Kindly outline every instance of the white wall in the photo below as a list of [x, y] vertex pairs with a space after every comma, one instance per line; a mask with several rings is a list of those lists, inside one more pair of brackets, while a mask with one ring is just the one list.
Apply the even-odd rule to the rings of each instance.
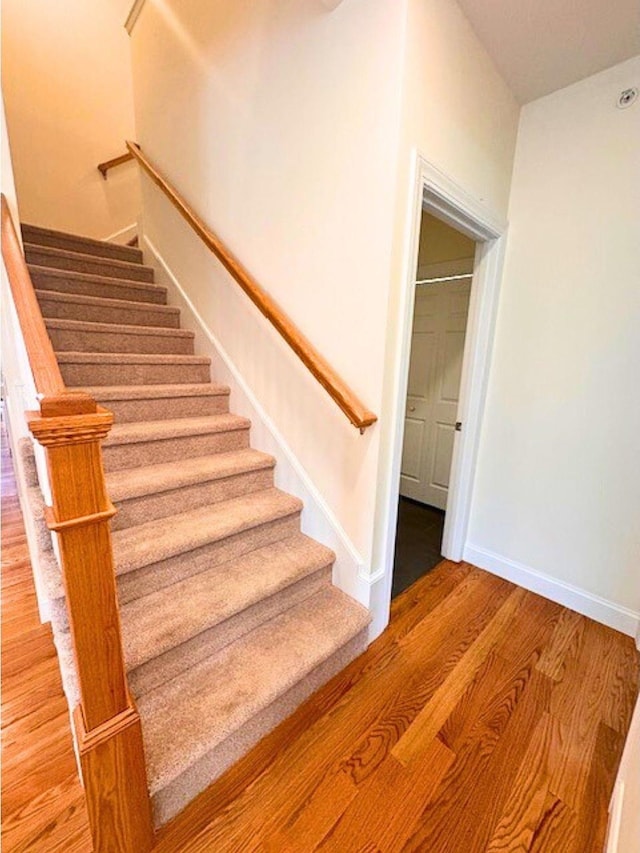
[[388, 605], [394, 547], [396, 507], [399, 485], [399, 465], [408, 368], [408, 350], [403, 353], [403, 324], [410, 328], [413, 296], [409, 283], [414, 278], [417, 250], [410, 240], [415, 212], [416, 175], [411, 171], [417, 152], [456, 184], [487, 213], [487, 220], [501, 220], [506, 216], [519, 113], [519, 106], [457, 4], [448, 0], [409, 0], [403, 79], [403, 100], [394, 227], [391, 284], [387, 318], [387, 339], [382, 410], [380, 466], [378, 471], [373, 571], [381, 576], [373, 595], [376, 610], [383, 611]]
[[361, 437], [270, 329], [148, 181], [143, 181], [144, 229], [281, 433], [365, 562], [367, 580], [379, 584], [372, 597], [377, 631], [383, 627], [388, 605], [384, 590], [392, 572], [387, 553], [374, 538], [376, 522], [391, 498], [389, 475], [389, 432], [395, 421], [393, 385], [397, 380], [394, 344], [404, 281], [412, 151], [415, 146], [500, 212], [505, 212], [519, 109], [457, 5], [447, 0], [349, 0], [330, 12], [320, 0], [284, 3], [268, 0], [250, 3], [148, 0], [132, 35], [136, 119], [141, 146], [274, 297], [369, 407], [380, 415], [380, 422]]
[[[24, 409], [33, 407], [36, 400], [36, 390], [27, 355], [18, 322], [4, 262], [0, 262], [2, 285], [1, 293], [2, 299], [1, 319], [2, 323], [2, 358], [0, 364], [5, 395], [5, 416], [8, 422], [8, 432], [14, 456], [18, 440], [28, 434], [24, 413]], [[0, 118], [1, 147], [0, 152], [0, 180], [1, 190], [7, 201], [13, 221], [16, 225], [20, 220], [20, 213], [17, 199], [11, 152], [7, 130], [4, 105], [3, 103]], [[18, 241], [22, 239], [17, 229]]]
[[129, 163], [111, 171], [105, 182], [96, 168], [98, 163], [124, 153], [124, 139], [134, 136], [132, 85], [128, 37], [124, 29], [125, 5], [123, 0], [57, 0], [45, 3], [20, 0], [2, 0], [2, 80], [21, 214], [24, 221], [104, 239], [135, 222], [140, 208], [139, 183], [135, 164]]
[[[137, 122], [141, 146], [223, 239], [368, 406], [379, 412], [393, 207], [403, 25], [402, 10], [395, 0], [350, 0], [331, 12], [318, 0], [290, 3], [268, 0], [247, 4], [201, 0], [182, 3], [148, 0], [132, 35]], [[355, 546], [365, 555], [370, 551], [378, 440], [377, 426], [361, 437], [324, 391], [175, 214], [156, 190], [144, 181], [144, 233], [152, 239], [198, 309], [341, 522]]]
[[525, 106], [522, 110], [509, 211], [509, 235], [492, 370], [471, 521], [469, 558], [497, 569], [518, 569], [548, 576], [547, 594], [568, 596], [577, 608], [595, 606], [594, 615], [605, 618], [608, 604], [613, 624], [632, 633], [635, 615], [640, 611], [640, 482], [638, 370], [640, 363], [640, 244], [637, 221], [640, 208], [640, 102], [625, 111], [614, 106], [621, 89], [640, 84], [640, 59], [633, 59]]

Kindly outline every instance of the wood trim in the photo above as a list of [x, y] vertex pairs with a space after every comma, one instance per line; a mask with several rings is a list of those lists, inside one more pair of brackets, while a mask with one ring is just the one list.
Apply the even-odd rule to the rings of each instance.
[[195, 232], [236, 281], [251, 300], [287, 343], [348, 418], [351, 423], [362, 431], [377, 421], [377, 416], [366, 407], [300, 331], [282, 309], [266, 292], [220, 239], [210, 229], [134, 143], [127, 141], [127, 147], [132, 156], [136, 159], [154, 183], [158, 186]]
[[97, 168], [102, 175], [104, 180], [106, 180], [108, 175], [109, 170], [132, 160], [134, 159], [133, 155], [129, 152], [98, 164]]
[[57, 521], [52, 507], [45, 507], [44, 513], [45, 521], [49, 530], [55, 532], [70, 529], [76, 527], [80, 527], [110, 519], [117, 513], [117, 509], [112, 505], [111, 508], [98, 513], [67, 520], [63, 522]]
[[46, 511], [47, 524], [56, 534], [62, 569], [81, 703], [73, 713], [95, 853], [110, 853], [114, 851], [147, 853], [153, 847], [153, 831], [139, 716], [129, 694], [123, 650], [111, 537], [110, 522], [115, 510], [107, 494], [100, 445], [113, 424], [113, 414], [100, 406], [96, 412], [81, 415], [45, 417], [36, 412], [27, 412], [27, 423], [31, 433], [45, 447], [53, 506]]
[[94, 849], [98, 853], [147, 853], [155, 846], [150, 801], [148, 794], [140, 717], [132, 702], [121, 714], [94, 731], [87, 730], [80, 705], [75, 709], [73, 717]]
[[119, 714], [128, 706], [128, 691], [124, 664], [111, 541], [109, 516], [79, 527], [73, 521], [110, 512], [112, 505], [106, 491], [101, 454], [100, 441], [108, 432], [113, 422], [112, 414], [105, 412], [85, 417], [43, 418], [34, 413], [27, 413], [27, 423], [32, 434], [46, 448], [54, 517], [58, 527], [57, 536], [61, 560], [84, 717], [88, 728], [92, 729]]
[[43, 417], [52, 418], [73, 415], [86, 415], [95, 413], [99, 408], [93, 398], [84, 392], [65, 390], [65, 392], [59, 395], [43, 397], [40, 401], [40, 411]]
[[131, 35], [139, 17], [145, 4], [146, 0], [134, 0], [133, 4], [125, 21], [124, 27], [129, 35]]
[[41, 312], [6, 197], [1, 194], [1, 236], [2, 254], [13, 299], [36, 389], [40, 397], [40, 408], [43, 416], [85, 415], [97, 411], [96, 402], [86, 393], [68, 391], [65, 386], [53, 348]]

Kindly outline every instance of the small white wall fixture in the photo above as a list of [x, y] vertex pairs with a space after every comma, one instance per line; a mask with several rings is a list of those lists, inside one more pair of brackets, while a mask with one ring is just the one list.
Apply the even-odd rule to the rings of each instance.
[[482, 200], [475, 198], [418, 152], [414, 151], [404, 282], [400, 305], [396, 342], [393, 410], [390, 415], [393, 425], [384, 508], [376, 536], [381, 565], [386, 569], [385, 597], [390, 601], [403, 437], [403, 433], [413, 321], [417, 259], [422, 210], [426, 210], [477, 242], [464, 352], [458, 418], [463, 427], [456, 434], [453, 455], [442, 550], [444, 557], [456, 561], [462, 560], [469, 522], [474, 477], [488, 377], [502, 271], [507, 224], [486, 207]]

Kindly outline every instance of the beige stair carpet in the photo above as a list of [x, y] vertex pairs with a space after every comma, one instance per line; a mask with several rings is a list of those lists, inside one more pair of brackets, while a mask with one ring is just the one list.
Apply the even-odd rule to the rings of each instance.
[[[113, 546], [129, 682], [141, 714], [149, 783], [156, 825], [165, 823], [303, 701], [366, 647], [369, 613], [331, 584], [332, 551], [300, 532], [301, 501], [274, 487], [274, 458], [249, 446], [250, 421], [229, 412], [229, 389], [211, 381], [209, 360], [194, 353], [194, 334], [181, 329], [179, 309], [167, 305], [167, 289], [157, 286], [139, 250], [27, 225], [23, 227], [26, 255], [43, 315], [67, 386], [85, 390], [114, 413], [116, 423], [103, 445], [107, 487], [118, 512], [113, 521]], [[51, 553], [45, 560], [52, 597], [57, 646], [68, 667], [71, 647], [60, 579]], [[69, 696], [77, 689], [70, 679]]]

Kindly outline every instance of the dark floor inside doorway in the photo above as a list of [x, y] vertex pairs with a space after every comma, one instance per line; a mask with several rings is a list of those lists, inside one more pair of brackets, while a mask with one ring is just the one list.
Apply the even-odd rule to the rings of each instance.
[[399, 502], [397, 532], [396, 536], [392, 596], [396, 596], [433, 568], [442, 560], [441, 547], [445, 516], [445, 511], [401, 496]]

